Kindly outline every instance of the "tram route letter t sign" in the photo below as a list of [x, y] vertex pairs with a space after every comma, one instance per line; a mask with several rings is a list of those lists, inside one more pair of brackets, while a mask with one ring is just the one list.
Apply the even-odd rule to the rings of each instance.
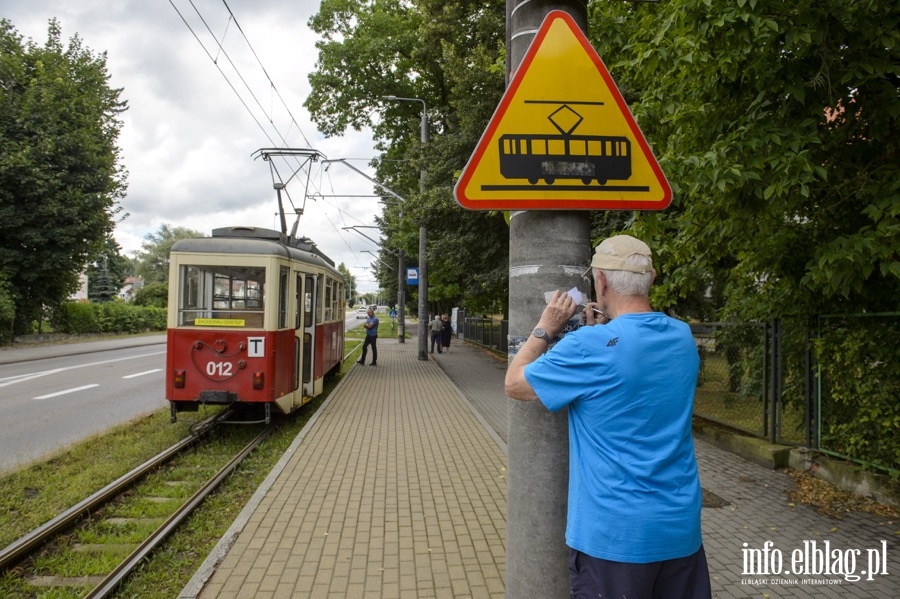
[[563, 11], [551, 11], [546, 17], [514, 76], [455, 188], [456, 201], [464, 208], [478, 210], [561, 210], [584, 209], [660, 210], [668, 207], [672, 197], [671, 187], [604, 64], [573, 19]]

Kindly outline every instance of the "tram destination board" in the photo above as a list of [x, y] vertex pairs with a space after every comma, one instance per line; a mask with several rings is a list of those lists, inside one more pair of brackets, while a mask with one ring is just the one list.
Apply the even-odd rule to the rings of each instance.
[[548, 14], [514, 76], [455, 188], [456, 199], [463, 208], [478, 210], [516, 210], [591, 209], [659, 210], [668, 206], [672, 197], [671, 188], [649, 146], [604, 64], [583, 33], [567, 13], [554, 10]]

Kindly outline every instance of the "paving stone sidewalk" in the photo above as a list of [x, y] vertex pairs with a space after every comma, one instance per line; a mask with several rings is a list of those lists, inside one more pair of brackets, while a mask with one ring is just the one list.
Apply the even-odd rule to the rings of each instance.
[[[379, 366], [355, 366], [301, 433], [180, 597], [309, 597], [314, 598], [505, 597], [506, 398], [502, 389], [506, 360], [472, 344], [454, 340], [450, 351], [419, 362], [416, 343], [379, 342]], [[868, 514], [850, 513], [842, 520], [831, 520], [807, 506], [791, 505], [787, 495], [793, 481], [784, 472], [773, 472], [698, 440], [696, 444], [702, 484], [712, 500], [703, 511], [704, 537], [715, 598], [848, 597], [862, 599], [900, 598], [899, 523]], [[745, 563], [752, 551], [774, 568], [780, 555], [782, 574], [764, 574]], [[812, 554], [827, 560], [834, 573], [819, 574], [821, 559], [812, 564]], [[784, 571], [805, 565], [810, 571], [787, 575]]]

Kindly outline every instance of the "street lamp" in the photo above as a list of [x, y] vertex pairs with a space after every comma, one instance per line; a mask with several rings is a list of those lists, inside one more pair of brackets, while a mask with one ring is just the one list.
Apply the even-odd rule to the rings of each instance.
[[[427, 233], [425, 226], [420, 226], [419, 233], [419, 269], [418, 340], [419, 360], [428, 360], [427, 343], [427, 285], [426, 256], [425, 258]], [[418, 98], [409, 98], [389, 95], [382, 98], [391, 101], [419, 102], [422, 106], [421, 115], [421, 142], [424, 147], [428, 142], [428, 131], [427, 108], [425, 101]], [[420, 170], [420, 192], [425, 192], [425, 170], [424, 161]]]

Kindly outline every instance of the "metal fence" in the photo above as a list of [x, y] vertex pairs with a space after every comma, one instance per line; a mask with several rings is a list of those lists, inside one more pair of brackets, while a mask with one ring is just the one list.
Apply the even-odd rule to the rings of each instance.
[[457, 316], [457, 335], [467, 340], [504, 353], [508, 352], [508, 321], [486, 317], [468, 317], [464, 310], [459, 310]]
[[[775, 443], [803, 446], [888, 469], [900, 470], [900, 314], [827, 315], [811, 320], [804, 318], [781, 318], [768, 323], [695, 323], [691, 326], [701, 358], [694, 412], [697, 416]], [[472, 318], [459, 311], [458, 334], [467, 340], [507, 353], [508, 321], [485, 317]]]
[[691, 325], [701, 358], [694, 412], [698, 416], [774, 442], [809, 446], [809, 396], [808, 377], [804, 376], [805, 347], [796, 343], [794, 327], [786, 332], [782, 321], [770, 323], [700, 323]]
[[695, 414], [779, 443], [803, 446], [886, 470], [900, 471], [900, 335], [900, 313], [824, 315], [814, 319], [784, 317], [765, 324], [706, 324], [692, 326], [703, 358], [695, 405]]

